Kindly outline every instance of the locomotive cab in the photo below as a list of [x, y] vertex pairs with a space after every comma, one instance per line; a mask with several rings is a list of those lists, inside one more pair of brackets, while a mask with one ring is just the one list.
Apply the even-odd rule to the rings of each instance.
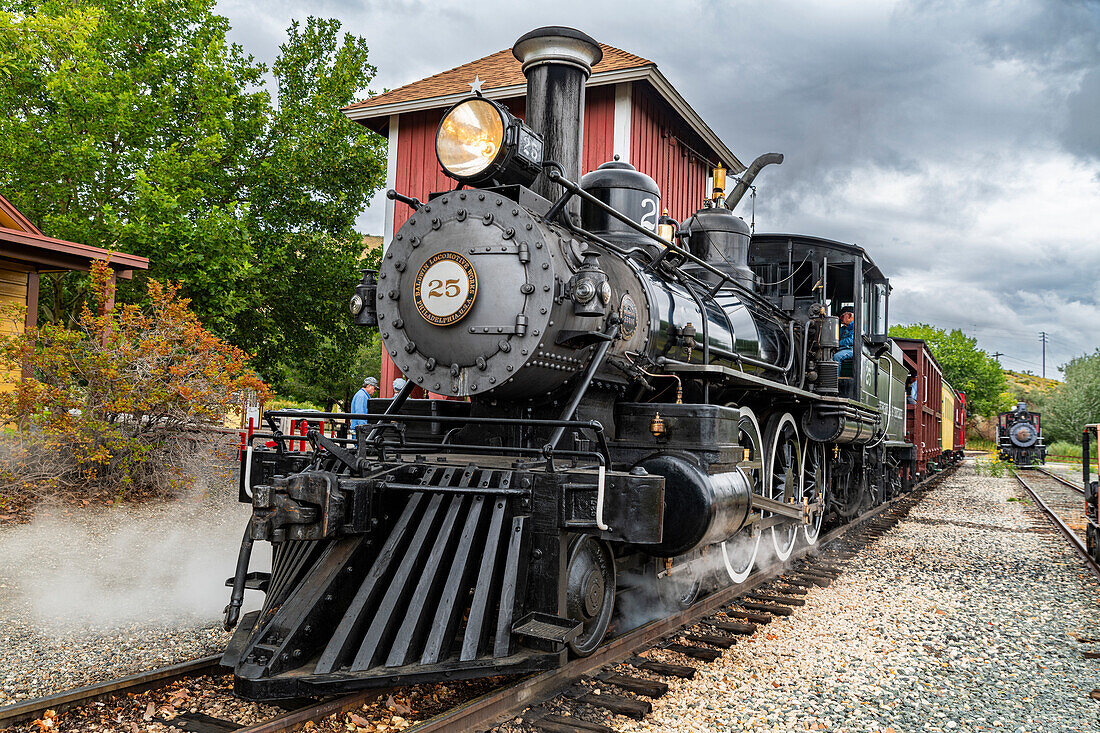
[[[824, 298], [829, 317], [839, 319], [843, 310], [850, 307], [853, 312], [854, 356], [834, 365], [822, 358], [816, 365], [816, 378], [826, 384], [837, 379], [839, 396], [876, 405], [886, 400], [880, 387], [883, 369], [879, 359], [890, 351], [888, 340], [888, 314], [889, 282], [863, 249], [857, 246], [815, 237], [769, 233], [753, 235], [749, 252], [749, 262], [761, 293], [785, 310], [806, 313]], [[893, 377], [892, 370], [886, 369], [887, 375]]]

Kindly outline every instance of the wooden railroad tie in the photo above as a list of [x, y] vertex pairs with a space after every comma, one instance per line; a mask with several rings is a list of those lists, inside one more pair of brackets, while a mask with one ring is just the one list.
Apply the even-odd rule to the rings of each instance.
[[613, 673], [599, 676], [600, 680], [636, 694], [654, 698], [661, 697], [669, 691], [669, 685], [663, 682]]
[[578, 701], [603, 708], [615, 714], [627, 716], [639, 720], [652, 711], [652, 704], [647, 700], [639, 700], [630, 697], [608, 693], [597, 694], [589, 693], [577, 699]]
[[725, 615], [731, 618], [743, 620], [762, 625], [770, 623], [772, 616], [762, 613], [747, 611], [737, 607], [731, 607], [724, 610]]
[[806, 588], [796, 584], [790, 584], [785, 578], [782, 582], [788, 584], [778, 587], [774, 587], [763, 589], [767, 592], [773, 592], [778, 594], [782, 594], [800, 596], [804, 596], [808, 594], [808, 590]]
[[531, 723], [535, 728], [546, 733], [615, 733], [614, 729], [598, 724], [588, 722], [578, 718], [555, 715], [547, 715]]
[[820, 587], [826, 587], [831, 584], [832, 580], [828, 578], [812, 575], [805, 574], [800, 571], [791, 577], [796, 579], [800, 582], [805, 582]]
[[171, 725], [176, 728], [191, 733], [227, 733], [238, 730], [241, 726], [231, 721], [214, 717], [198, 712], [186, 712], [180, 714], [171, 721]]
[[751, 635], [759, 628], [754, 624], [735, 622], [726, 622], [717, 621], [709, 623], [716, 629], [729, 633], [739, 635]]
[[727, 636], [723, 636], [701, 633], [696, 634], [687, 634], [686, 637], [689, 641], [715, 646], [723, 649], [727, 649], [731, 647], [736, 643], [734, 639]]
[[686, 665], [668, 664], [639, 657], [628, 661], [631, 666], [665, 676], [671, 676], [686, 679], [690, 679], [694, 678], [697, 669]]
[[667, 650], [683, 654], [692, 658], [707, 662], [712, 662], [721, 657], [721, 651], [698, 646], [675, 643], [671, 643], [665, 646]]
[[1089, 697], [1095, 700], [1100, 700], [1100, 689], [1095, 689], [1089, 693]]
[[1091, 651], [1087, 651], [1082, 654], [1084, 659], [1100, 659], [1100, 652]]
[[803, 588], [807, 589], [816, 585], [816, 582], [800, 577], [796, 572], [795, 574], [782, 576], [780, 580], [784, 583], [790, 586]]
[[750, 593], [747, 597], [755, 601], [767, 603], [775, 603], [798, 607], [806, 605], [806, 599], [785, 595], [761, 593]]
[[743, 607], [749, 610], [760, 611], [766, 612], [781, 616], [790, 616], [794, 613], [793, 609], [787, 606], [775, 605], [766, 605], [762, 603], [758, 603], [745, 601], [741, 603]]

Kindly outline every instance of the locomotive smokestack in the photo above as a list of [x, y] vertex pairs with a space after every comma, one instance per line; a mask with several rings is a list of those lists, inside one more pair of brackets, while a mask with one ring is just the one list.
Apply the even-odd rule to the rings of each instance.
[[[586, 34], [569, 27], [549, 26], [530, 31], [517, 40], [513, 48], [514, 57], [520, 61], [527, 80], [527, 93], [525, 122], [544, 138], [544, 159], [554, 161], [562, 166], [564, 176], [573, 181], [579, 181], [581, 173], [585, 84], [594, 66], [602, 59], [602, 51], [598, 43]], [[536, 192], [552, 201], [560, 195], [560, 186], [550, 183], [542, 173], [536, 180], [533, 187]], [[579, 216], [580, 202], [575, 198], [570, 203], [569, 210], [572, 215]]]

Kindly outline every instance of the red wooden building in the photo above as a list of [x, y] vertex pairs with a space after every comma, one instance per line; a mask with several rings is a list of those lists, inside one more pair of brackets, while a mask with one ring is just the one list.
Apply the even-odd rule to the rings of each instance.
[[[720, 163], [737, 175], [745, 167], [659, 71], [654, 62], [601, 43], [604, 58], [595, 66], [586, 86], [582, 168], [585, 174], [617, 155], [657, 181], [662, 193], [662, 205], [678, 221], [693, 213], [710, 192], [709, 174]], [[348, 118], [389, 138], [386, 187], [425, 201], [430, 193], [452, 189], [455, 183], [443, 175], [435, 158], [434, 137], [443, 112], [456, 102], [470, 95], [474, 81], [480, 82], [483, 95], [506, 105], [515, 116], [524, 118], [526, 80], [510, 48], [344, 108]], [[384, 243], [388, 243], [410, 214], [409, 208], [386, 199]], [[390, 396], [397, 371], [384, 353], [381, 381], [381, 396]]]

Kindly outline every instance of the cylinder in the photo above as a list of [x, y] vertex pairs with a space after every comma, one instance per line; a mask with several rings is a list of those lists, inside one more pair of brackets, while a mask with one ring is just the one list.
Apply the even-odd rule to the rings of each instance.
[[699, 547], [727, 540], [743, 527], [751, 510], [751, 483], [740, 469], [730, 472], [707, 474], [694, 462], [683, 456], [672, 454], [660, 454], [647, 459], [640, 464], [647, 472], [665, 477], [665, 492], [662, 542], [658, 545], [645, 547], [646, 552], [659, 557], [676, 557]]
[[[546, 26], [529, 32], [518, 39], [513, 48], [513, 55], [520, 61], [527, 80], [527, 93], [525, 123], [544, 138], [544, 160], [561, 164], [563, 176], [575, 182], [580, 180], [582, 161], [584, 103], [584, 88], [593, 66], [602, 59], [602, 51], [598, 43], [586, 34], [575, 29], [557, 26]], [[560, 186], [550, 183], [543, 172], [532, 185], [535, 192], [552, 201], [562, 194]], [[569, 214], [579, 222], [580, 202], [574, 197], [568, 208]]]

